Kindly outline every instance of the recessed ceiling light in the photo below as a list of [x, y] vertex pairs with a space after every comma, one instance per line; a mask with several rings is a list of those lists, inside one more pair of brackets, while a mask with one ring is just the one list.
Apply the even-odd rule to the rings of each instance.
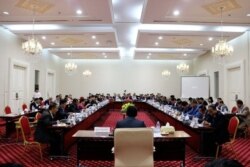
[[96, 36], [94, 35], [92, 35], [92, 39], [96, 39]]
[[8, 15], [9, 15], [9, 12], [5, 11], [4, 10], [3, 14]]
[[99, 45], [100, 43], [98, 41], [94, 44]]
[[157, 42], [155, 42], [155, 45], [158, 46], [160, 44]]
[[77, 10], [76, 12], [79, 16], [80, 14], [81, 16], [82, 12], [81, 10]]
[[147, 56], [147, 59], [151, 58], [149, 57], [151, 56]]
[[214, 39], [211, 37], [209, 37], [208, 40], [211, 41]]
[[161, 40], [164, 38], [161, 36], [159, 36], [158, 39]]
[[42, 39], [45, 40], [46, 40], [46, 36], [42, 36]]
[[173, 15], [176, 16], [177, 16], [181, 13], [180, 12], [179, 10], [175, 10], [174, 12], [173, 10]]
[[55, 45], [55, 43], [53, 42], [51, 42], [51, 45]]
[[153, 54], [152, 53], [148, 53], [149, 56]]
[[250, 13], [246, 15], [246, 16], [250, 17]]
[[68, 57], [70, 54], [71, 53], [67, 53]]
[[107, 58], [106, 54], [104, 57], [105, 58]]
[[200, 45], [201, 46], [203, 46], [202, 42]]
[[105, 53], [104, 51], [102, 54], [103, 56], [107, 54]]
[[187, 56], [186, 52], [185, 54], [184, 52], [184, 56]]

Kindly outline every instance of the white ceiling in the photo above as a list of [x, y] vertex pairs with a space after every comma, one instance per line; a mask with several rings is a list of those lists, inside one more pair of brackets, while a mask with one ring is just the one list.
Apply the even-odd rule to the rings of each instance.
[[[250, 29], [250, 17], [246, 15], [250, 13], [250, 0], [59, 0], [43, 0], [7, 0], [0, 0], [0, 25], [4, 26], [24, 40], [27, 40], [33, 31], [32, 22], [35, 8], [35, 34], [45, 49], [58, 56], [65, 59], [119, 59], [123, 57], [133, 57], [134, 59], [165, 60], [189, 60], [208, 52], [215, 43], [221, 38], [221, 31], [224, 31], [224, 36], [228, 41], [235, 38]], [[220, 25], [220, 7], [224, 7], [223, 12], [223, 29]], [[173, 10], [179, 10], [179, 16], [173, 16]], [[83, 14], [76, 14], [76, 10], [81, 10]], [[73, 52], [72, 56], [68, 55], [69, 52]], [[209, 41], [209, 36], [214, 39]], [[44, 35], [47, 39], [42, 39]], [[10, 14], [3, 14], [7, 12]]]

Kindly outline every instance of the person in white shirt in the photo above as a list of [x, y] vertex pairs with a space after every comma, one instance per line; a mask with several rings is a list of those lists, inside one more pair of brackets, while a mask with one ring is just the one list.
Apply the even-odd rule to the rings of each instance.
[[245, 105], [244, 105], [242, 100], [238, 100], [236, 101], [237, 109], [238, 109], [236, 114], [240, 121], [239, 127], [237, 128], [241, 129], [245, 127], [246, 126], [250, 126], [250, 112], [249, 107], [248, 107]]
[[33, 94], [33, 99], [39, 98], [42, 97], [40, 91], [39, 93], [39, 89], [35, 89], [34, 96]]

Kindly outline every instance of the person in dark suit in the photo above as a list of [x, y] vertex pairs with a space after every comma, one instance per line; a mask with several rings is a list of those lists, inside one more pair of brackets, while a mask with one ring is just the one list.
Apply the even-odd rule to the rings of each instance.
[[55, 118], [56, 120], [67, 119], [69, 114], [68, 113], [66, 110], [67, 102], [67, 100], [66, 99], [62, 99], [61, 101], [60, 99], [60, 105], [58, 109], [58, 111], [55, 116]]
[[226, 118], [220, 111], [216, 110], [216, 106], [214, 105], [210, 105], [208, 108], [208, 112], [211, 116], [210, 122], [206, 121], [204, 121], [204, 124], [213, 127], [215, 129], [214, 134], [214, 138], [216, 143], [221, 144], [225, 143], [225, 142], [229, 141], [228, 123], [228, 120]]
[[117, 122], [116, 127], [117, 128], [133, 128], [146, 127], [144, 122], [136, 119], [135, 117], [137, 116], [137, 110], [135, 106], [129, 106], [127, 109], [126, 115], [128, 115], [126, 116], [128, 117], [123, 120]]
[[[228, 129], [228, 121], [224, 115], [219, 111], [217, 110], [215, 105], [210, 105], [208, 108], [208, 114], [210, 115], [210, 119], [203, 122], [205, 126], [209, 126], [213, 128], [214, 129], [213, 133], [208, 133], [208, 136], [204, 136], [204, 138], [210, 139], [208, 140], [210, 141], [205, 144], [209, 145], [211, 155], [215, 155], [217, 146], [229, 141], [229, 133], [227, 127]], [[219, 155], [221, 151], [221, 145], [219, 148]]]
[[53, 103], [50, 104], [49, 109], [50, 110], [46, 110], [42, 113], [42, 117], [38, 120], [36, 128], [34, 135], [36, 141], [43, 143], [49, 143], [50, 145], [50, 155], [60, 155], [60, 136], [59, 136], [48, 128], [55, 124], [56, 124], [55, 117], [55, 115], [58, 109], [57, 104], [53, 102]]

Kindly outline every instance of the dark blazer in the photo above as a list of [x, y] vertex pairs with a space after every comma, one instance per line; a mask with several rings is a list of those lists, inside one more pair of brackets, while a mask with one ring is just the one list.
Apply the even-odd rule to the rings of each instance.
[[222, 144], [228, 141], [229, 141], [228, 123], [228, 121], [224, 115], [220, 112], [218, 111], [215, 117], [212, 118], [211, 122], [211, 126], [215, 129], [214, 133], [215, 141], [216, 142], [219, 144]]
[[67, 111], [60, 107], [59, 107], [57, 112], [55, 116], [55, 120], [67, 119], [69, 114], [68, 115]]
[[56, 123], [49, 112], [50, 111], [45, 110], [42, 114], [42, 117], [38, 120], [35, 132], [34, 134], [35, 138], [36, 141], [44, 143], [47, 143], [51, 141], [51, 138], [53, 138], [53, 133], [47, 128], [49, 127]]
[[144, 122], [136, 119], [133, 117], [128, 117], [123, 120], [117, 122], [116, 127], [117, 128], [133, 128], [146, 127]]

